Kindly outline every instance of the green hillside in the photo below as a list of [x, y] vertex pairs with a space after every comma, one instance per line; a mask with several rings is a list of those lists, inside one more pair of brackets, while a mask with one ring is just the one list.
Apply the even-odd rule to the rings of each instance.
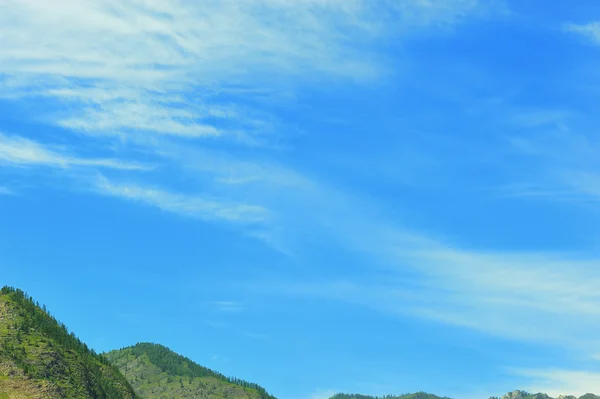
[[186, 358], [175, 353], [164, 346], [148, 343], [140, 343], [134, 346], [104, 354], [111, 362], [120, 369], [140, 396], [145, 399], [185, 399], [189, 398], [230, 399], [244, 398], [251, 399], [276, 399], [258, 385], [234, 378], [228, 378], [221, 374], [201, 366]]
[[[223, 375], [210, 369], [201, 366], [161, 345], [149, 343], [141, 343], [102, 355], [95, 353], [30, 297], [20, 290], [4, 286], [0, 291], [0, 399], [192, 399], [276, 399], [259, 385]], [[423, 392], [409, 394], [380, 396], [336, 393], [331, 399], [450, 399]], [[543, 393], [532, 394], [525, 391], [516, 390], [505, 395], [500, 399], [555, 399]], [[600, 399], [600, 396], [589, 393], [577, 398], [573, 396], [560, 396], [556, 399]]]
[[5, 287], [0, 290], [0, 399], [56, 399], [60, 398], [79, 399], [133, 399], [137, 398], [133, 390], [122, 374], [103, 357], [91, 350], [58, 322], [21, 290]]

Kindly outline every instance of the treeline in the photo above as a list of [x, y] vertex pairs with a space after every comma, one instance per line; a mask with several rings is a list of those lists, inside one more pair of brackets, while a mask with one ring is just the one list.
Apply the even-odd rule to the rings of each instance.
[[16, 304], [22, 321], [18, 327], [21, 332], [27, 332], [32, 329], [51, 339], [64, 348], [75, 351], [84, 355], [93, 357], [103, 364], [110, 365], [106, 359], [91, 349], [71, 332], [69, 332], [67, 327], [61, 323], [47, 311], [45, 306], [42, 306], [22, 290], [4, 286], [0, 291], [0, 295], [10, 295], [11, 300]]
[[148, 356], [150, 362], [169, 375], [176, 377], [213, 377], [226, 382], [257, 391], [261, 399], [277, 399], [271, 395], [260, 385], [236, 378], [229, 377], [197, 364], [190, 359], [180, 355], [161, 345], [150, 343], [139, 343], [132, 347], [122, 349], [124, 352], [128, 350], [137, 357], [144, 355]]
[[[6, 337], [6, 341], [0, 348], [0, 354], [4, 351], [29, 377], [47, 379], [54, 381], [59, 381], [66, 377], [55, 370], [50, 370], [42, 360], [28, 356], [28, 349], [31, 349], [32, 341], [40, 344], [40, 339], [49, 340], [48, 345], [59, 352], [68, 351], [77, 354], [82, 366], [90, 380], [94, 382], [90, 388], [92, 397], [100, 399], [107, 399], [122, 398], [125, 391], [132, 397], [136, 397], [133, 389], [121, 374], [119, 370], [115, 367], [103, 356], [91, 349], [71, 332], [42, 306], [22, 290], [5, 286], [0, 291], [0, 295], [5, 297], [14, 309], [16, 316], [16, 332], [10, 337]], [[29, 339], [32, 333], [40, 336], [37, 340]], [[108, 374], [112, 378], [106, 378]]]
[[[522, 390], [517, 390], [503, 396], [502, 398], [529, 399], [554, 399], [545, 393], [532, 393]], [[588, 393], [583, 395], [578, 398], [572, 395], [563, 396], [564, 399], [600, 399], [600, 396], [590, 393]], [[488, 399], [502, 399], [496, 396], [492, 396]]]
[[[555, 399], [544, 393], [532, 393], [522, 390], [516, 390], [505, 395], [501, 398], [527, 399]], [[588, 393], [583, 395], [578, 398], [572, 395], [562, 396], [565, 399], [600, 399], [600, 396], [590, 393]], [[496, 396], [492, 396], [488, 399], [500, 399], [500, 397]]]
[[450, 399], [446, 397], [441, 397], [421, 391], [414, 393], [410, 394], [392, 395], [376, 396], [357, 394], [348, 394], [340, 393], [335, 395], [330, 399]]

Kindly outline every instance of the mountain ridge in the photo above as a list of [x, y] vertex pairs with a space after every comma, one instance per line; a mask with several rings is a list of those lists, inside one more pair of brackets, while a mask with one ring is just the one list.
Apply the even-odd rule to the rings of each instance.
[[[213, 399], [277, 399], [259, 385], [225, 375], [200, 365], [160, 344], [143, 342], [131, 346], [101, 354], [96, 353], [58, 321], [42, 306], [23, 291], [10, 287], [3, 287], [0, 291], [0, 399], [186, 399], [190, 398]], [[415, 393], [379, 396], [338, 393], [329, 399], [451, 399], [447, 397], [421, 391]], [[600, 396], [590, 393], [579, 396], [563, 395], [554, 398], [544, 393], [531, 393], [521, 390], [516, 390], [499, 397], [493, 396], [488, 399], [600, 399]]]
[[352, 394], [338, 393], [332, 396], [330, 399], [451, 399], [446, 396], [442, 397], [422, 391], [418, 391], [420, 392], [402, 394], [398, 395], [393, 395], [375, 396], [359, 394]]
[[136, 392], [145, 399], [168, 398], [212, 398], [235, 399], [239, 398], [258, 399], [277, 399], [260, 386], [237, 378], [227, 377], [220, 373], [202, 366], [162, 345], [153, 343], [139, 343], [132, 346], [109, 352], [104, 354], [108, 360], [116, 366], [130, 381]]
[[59, 322], [42, 306], [21, 290], [10, 287], [3, 287], [0, 291], [0, 399], [34, 399], [41, 398], [56, 399], [60, 398], [79, 399], [139, 399], [131, 386], [119, 370], [70, 332], [65, 325]]
[[488, 399], [600, 399], [600, 396], [596, 395], [592, 393], [587, 393], [578, 397], [574, 395], [560, 395], [554, 398], [545, 393], [530, 393], [526, 391], [522, 390], [515, 390], [506, 394], [500, 398], [498, 397], [491, 397]]
[[[396, 395], [387, 395], [379, 396], [359, 394], [354, 394], [338, 393], [330, 397], [329, 399], [452, 399], [446, 396], [440, 396], [422, 391], [419, 392]], [[489, 397], [489, 399], [600, 399], [600, 396], [591, 393], [587, 393], [578, 397], [573, 395], [560, 395], [555, 398], [545, 393], [537, 393], [533, 394], [523, 390], [514, 390], [500, 397], [494, 396]]]

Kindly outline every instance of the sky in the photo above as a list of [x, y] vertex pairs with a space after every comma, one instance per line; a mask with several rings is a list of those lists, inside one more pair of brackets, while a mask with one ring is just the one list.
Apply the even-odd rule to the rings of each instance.
[[600, 98], [600, 11], [596, 0], [157, 0], [0, 0], [0, 285], [18, 286], [33, 296], [93, 348], [101, 352], [147, 341], [161, 343], [205, 366], [260, 384], [280, 399], [326, 399], [334, 393], [398, 394], [422, 390], [459, 399], [486, 398], [516, 389], [557, 394], [600, 393], [600, 151], [598, 102]]

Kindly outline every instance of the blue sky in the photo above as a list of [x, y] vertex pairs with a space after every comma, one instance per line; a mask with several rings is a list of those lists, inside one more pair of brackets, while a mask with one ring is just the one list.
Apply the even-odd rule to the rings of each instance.
[[458, 398], [485, 398], [519, 388], [556, 394], [600, 393], [600, 207], [600, 142], [597, 134], [600, 85], [600, 10], [594, 0], [565, 1], [403, 0], [220, 0], [44, 1], [0, 0], [0, 282], [27, 290], [99, 352], [143, 341], [160, 342], [210, 368], [259, 383], [282, 399], [322, 399], [337, 391], [382, 394], [422, 390]]

